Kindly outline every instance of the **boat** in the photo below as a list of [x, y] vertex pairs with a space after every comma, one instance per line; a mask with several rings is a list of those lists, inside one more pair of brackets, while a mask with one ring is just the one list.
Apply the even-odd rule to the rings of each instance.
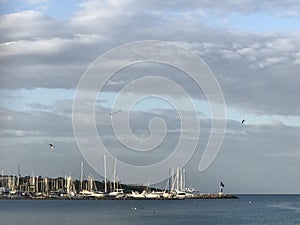
[[185, 190], [186, 194], [186, 198], [193, 198], [197, 196], [198, 194], [199, 196], [199, 191], [193, 188], [186, 188]]
[[121, 188], [119, 188], [119, 182], [117, 180], [117, 159], [115, 159], [114, 166], [113, 184], [113, 188], [111, 192], [109, 192], [108, 196], [117, 198], [121, 198], [125, 197], [124, 190]]
[[79, 192], [79, 195], [83, 197], [89, 197], [102, 198], [106, 196], [106, 194], [104, 192], [96, 191], [83, 190]]
[[186, 192], [184, 191], [176, 191], [176, 193], [174, 197], [175, 198], [180, 199], [184, 199], [186, 196]]
[[123, 189], [115, 189], [115, 190], [109, 193], [108, 196], [117, 198], [121, 198], [125, 196], [124, 191]]
[[141, 193], [140, 193], [137, 191], [133, 192], [135, 191], [131, 191], [131, 193], [126, 196], [130, 198], [142, 199], [146, 198], [145, 194], [146, 196], [146, 191], [145, 190]]
[[149, 193], [144, 194], [146, 195], [144, 196], [148, 199], [159, 199], [161, 197], [160, 193], [158, 193], [154, 191], [153, 191]]

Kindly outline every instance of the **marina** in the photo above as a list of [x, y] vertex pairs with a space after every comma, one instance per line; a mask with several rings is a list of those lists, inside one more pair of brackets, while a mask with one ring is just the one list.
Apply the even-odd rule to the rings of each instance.
[[63, 177], [54, 178], [38, 176], [4, 175], [2, 170], [0, 181], [0, 199], [36, 199], [40, 200], [44, 199], [65, 200], [173, 200], [196, 199], [233, 199], [238, 197], [232, 195], [223, 193], [224, 184], [221, 181], [219, 185], [220, 189], [220, 193], [202, 193], [192, 188], [186, 188], [185, 179], [185, 170], [181, 168], [177, 168], [176, 171], [170, 168], [170, 176], [164, 189], [160, 189], [142, 185], [122, 184], [118, 181], [116, 172], [117, 170], [117, 161], [115, 161], [114, 170], [112, 181], [107, 179], [106, 174], [103, 181], [96, 181], [93, 175], [89, 175], [87, 179], [83, 179], [83, 163], [81, 163], [81, 169], [80, 180], [76, 180], [71, 176], [66, 175]]

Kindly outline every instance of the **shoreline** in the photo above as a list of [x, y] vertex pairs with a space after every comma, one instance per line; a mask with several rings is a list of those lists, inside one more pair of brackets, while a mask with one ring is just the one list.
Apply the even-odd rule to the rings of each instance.
[[95, 200], [105, 200], [103, 201], [110, 200], [175, 200], [204, 199], [239, 199], [236, 195], [230, 194], [221, 194], [223, 195], [217, 194], [199, 194], [194, 196], [183, 198], [162, 198], [164, 197], [158, 198], [141, 198], [125, 197], [121, 198], [107, 197], [96, 197], [76, 196], [68, 196], [48, 197], [34, 197], [14, 196], [2, 196], [1, 195], [0, 200]]

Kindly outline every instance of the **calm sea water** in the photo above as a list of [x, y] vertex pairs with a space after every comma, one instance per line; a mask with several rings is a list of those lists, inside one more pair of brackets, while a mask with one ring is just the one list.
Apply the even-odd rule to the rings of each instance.
[[280, 225], [300, 224], [300, 195], [239, 195], [240, 199], [210, 200], [193, 200], [171, 201], [166, 200], [156, 201], [149, 200], [145, 201], [141, 200], [134, 200], [128, 201], [124, 200], [86, 201], [82, 200], [78, 201], [58, 200], [0, 200], [0, 225], [51, 225], [55, 224], [64, 225], [127, 225], [138, 225], [142, 224], [149, 225], [203, 225]]

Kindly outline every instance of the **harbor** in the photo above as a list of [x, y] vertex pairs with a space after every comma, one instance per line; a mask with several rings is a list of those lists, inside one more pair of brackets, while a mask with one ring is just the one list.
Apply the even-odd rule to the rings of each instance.
[[4, 175], [3, 169], [0, 178], [0, 199], [10, 199], [14, 200], [27, 199], [34, 199], [41, 200], [45, 199], [62, 200], [173, 200], [196, 199], [233, 199], [238, 197], [233, 195], [223, 193], [224, 183], [220, 181], [219, 186], [220, 190], [219, 193], [202, 193], [192, 188], [187, 188], [185, 182], [185, 169], [179, 168], [175, 170], [171, 167], [169, 172], [170, 176], [164, 189], [155, 188], [143, 185], [123, 184], [118, 181], [116, 173], [116, 162], [112, 180], [108, 180], [105, 175], [103, 182], [95, 180], [93, 175], [89, 175], [87, 179], [83, 179], [83, 163], [81, 163], [81, 169], [80, 180], [76, 180], [71, 176], [66, 175], [63, 177], [54, 178], [29, 175], [31, 176], [11, 175]]

